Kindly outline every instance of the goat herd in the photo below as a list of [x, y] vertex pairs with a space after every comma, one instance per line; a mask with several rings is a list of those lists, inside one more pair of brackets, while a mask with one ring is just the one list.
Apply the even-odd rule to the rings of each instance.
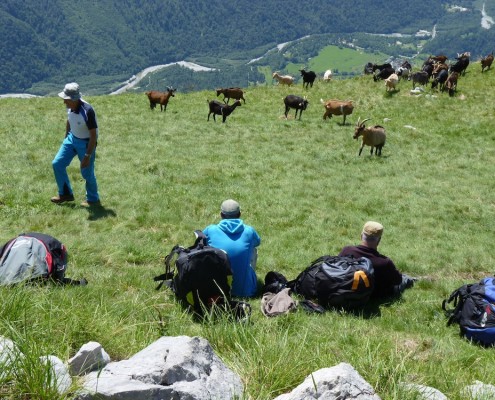
[[[364, 75], [372, 75], [375, 82], [381, 80], [385, 81], [386, 91], [395, 91], [398, 83], [402, 78], [412, 81], [413, 92], [418, 90], [416, 84], [426, 86], [431, 81], [431, 88], [449, 92], [449, 96], [454, 96], [460, 76], [464, 75], [470, 61], [470, 53], [466, 52], [457, 55], [455, 63], [447, 64], [448, 57], [443, 55], [431, 56], [424, 61], [420, 71], [414, 72], [410, 63], [406, 60], [396, 69], [389, 63], [379, 65], [371, 63], [367, 63], [364, 68]], [[215, 100], [208, 101], [209, 111], [207, 120], [209, 121], [211, 113], [216, 122], [216, 115], [222, 116], [222, 122], [225, 123], [227, 117], [241, 104], [241, 100], [245, 103], [243, 90], [237, 87], [216, 89], [217, 97], [223, 94], [223, 102]], [[369, 118], [362, 121], [358, 118], [353, 138], [357, 139], [362, 136], [362, 142], [359, 152], [360, 156], [365, 145], [371, 146], [371, 155], [380, 155], [386, 140], [385, 128], [379, 125], [366, 128], [365, 123]], [[346, 116], [352, 114], [354, 107], [352, 101], [330, 100], [325, 101], [321, 99], [325, 112], [322, 119], [332, 118], [332, 115], [343, 116], [343, 123], [345, 126]], [[175, 89], [167, 86], [167, 92], [151, 91], [146, 92], [152, 111], [159, 103], [161, 111], [165, 111], [170, 97], [174, 97]], [[287, 120], [290, 109], [296, 109], [295, 117], [301, 119], [302, 111], [306, 109], [308, 105], [307, 99], [294, 95], [288, 95], [284, 98], [285, 110], [284, 115]], [[304, 88], [312, 87], [316, 77], [316, 72], [302, 69], [301, 73]], [[281, 85], [291, 86], [296, 79], [289, 75], [281, 75], [275, 71], [271, 77]], [[482, 72], [491, 67], [494, 57], [492, 53], [481, 59]], [[328, 70], [324, 73], [323, 80], [328, 81], [332, 79], [332, 70]], [[229, 104], [230, 99], [234, 99], [233, 104]]]
[[[396, 86], [400, 79], [407, 79], [412, 81], [413, 90], [415, 90], [416, 83], [425, 87], [431, 80], [431, 89], [439, 88], [441, 92], [448, 91], [449, 96], [454, 96], [456, 91], [459, 78], [464, 74], [470, 62], [470, 52], [457, 53], [456, 61], [450, 64], [447, 64], [448, 57], [444, 55], [429, 56], [423, 63], [420, 71], [413, 72], [411, 65], [408, 61], [405, 61], [395, 70], [390, 63], [378, 65], [370, 63], [366, 64], [364, 70], [364, 74], [373, 74], [374, 81], [385, 80], [386, 91], [396, 90]], [[481, 59], [481, 72], [491, 67], [494, 57], [492, 53]]]

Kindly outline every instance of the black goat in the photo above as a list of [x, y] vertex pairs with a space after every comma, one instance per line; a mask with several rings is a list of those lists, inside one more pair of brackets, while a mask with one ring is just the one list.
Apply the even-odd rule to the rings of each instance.
[[465, 55], [461, 55], [461, 56], [456, 58], [457, 60], [454, 64], [450, 65], [449, 71], [450, 73], [455, 72], [457, 72], [461, 75], [465, 75], [465, 72], [470, 62], [470, 60], [469, 56]]
[[365, 64], [364, 70], [364, 74], [367, 75], [373, 74], [373, 63], [369, 62]]
[[427, 84], [429, 80], [429, 75], [427, 72], [423, 71], [419, 71], [412, 74], [411, 73], [410, 80], [412, 80], [412, 85], [414, 89], [416, 83], [418, 83], [423, 86]]
[[373, 76], [374, 81], [382, 80], [386, 79], [391, 75], [395, 73], [395, 72], [394, 68], [390, 67], [389, 69], [388, 67], [383, 69], [382, 69]]
[[308, 105], [308, 101], [304, 98], [299, 97], [299, 96], [292, 95], [288, 95], [284, 98], [285, 110], [285, 116], [287, 120], [288, 114], [288, 113], [291, 108], [296, 109], [295, 118], [296, 120], [298, 111], [299, 111], [299, 119], [301, 119], [302, 111], [306, 109]]
[[316, 73], [313, 71], [306, 71], [303, 69], [302, 69], [298, 71], [300, 71], [303, 78], [303, 89], [304, 87], [308, 88], [308, 85], [312, 87], [313, 87], [313, 84], [316, 78]]
[[392, 68], [392, 65], [389, 63], [385, 63], [380, 65], [376, 64], [373, 64], [372, 68], [373, 74], [377, 69], [381, 71], [388, 68]]
[[215, 115], [222, 115], [223, 121], [221, 122], [225, 123], [227, 117], [234, 111], [237, 106], [241, 106], [241, 101], [236, 99], [232, 105], [225, 104], [220, 102], [216, 100], [207, 101], [209, 105], [208, 122], [211, 114], [213, 114], [214, 121], [216, 121]]
[[444, 85], [448, 77], [448, 72], [446, 69], [442, 69], [436, 76], [433, 80], [431, 84], [431, 88], [434, 89], [439, 85], [439, 88], [442, 92], [444, 89]]

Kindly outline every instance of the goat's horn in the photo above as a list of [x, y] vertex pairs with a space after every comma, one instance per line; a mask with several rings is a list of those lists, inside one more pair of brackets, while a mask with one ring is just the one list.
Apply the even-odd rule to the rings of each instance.
[[357, 126], [361, 125], [360, 124], [360, 117], [358, 117]]
[[365, 125], [363, 124], [372, 118], [366, 118], [368, 119], [364, 119], [361, 123], [361, 125]]

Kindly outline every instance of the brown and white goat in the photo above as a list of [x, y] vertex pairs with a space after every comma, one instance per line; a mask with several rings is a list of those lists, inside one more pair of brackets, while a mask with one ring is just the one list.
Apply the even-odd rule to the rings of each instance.
[[151, 91], [145, 92], [149, 100], [150, 104], [150, 109], [153, 110], [156, 106], [156, 104], [160, 104], [161, 111], [166, 111], [167, 105], [170, 98], [175, 96], [174, 93], [177, 90], [167, 86], [167, 92]]
[[385, 128], [379, 125], [367, 128], [364, 125], [366, 121], [370, 120], [369, 118], [364, 120], [361, 123], [359, 118], [355, 128], [353, 138], [357, 139], [362, 135], [362, 143], [359, 152], [359, 157], [365, 145], [370, 146], [371, 148], [371, 155], [373, 155], [373, 151], [375, 148], [375, 155], [381, 156], [382, 149], [385, 143], [386, 139], [386, 135]]
[[294, 77], [293, 77], [289, 75], [280, 75], [276, 72], [275, 71], [272, 75], [272, 78], [277, 80], [279, 84], [291, 86], [294, 82]]
[[225, 104], [220, 102], [216, 100], [208, 101], [209, 107], [209, 111], [207, 120], [209, 121], [210, 115], [213, 114], [214, 121], [216, 121], [215, 115], [222, 115], [222, 122], [225, 123], [227, 117], [234, 111], [236, 107], [241, 106], [241, 101], [236, 99], [232, 105]]
[[221, 94], [225, 95], [224, 96], [224, 102], [228, 104], [230, 99], [232, 98], [235, 100], [240, 100], [242, 99], [245, 104], [245, 100], [243, 96], [243, 90], [237, 87], [233, 87], [229, 88], [224, 88], [216, 89], [216, 93], [217, 97]]
[[346, 116], [352, 114], [354, 106], [352, 101], [344, 101], [332, 99], [333, 100], [326, 100], [320, 99], [320, 101], [323, 105], [325, 109], [325, 114], [324, 112], [323, 119], [325, 120], [332, 117], [332, 115], [338, 116], [343, 115], [343, 124], [345, 126]]

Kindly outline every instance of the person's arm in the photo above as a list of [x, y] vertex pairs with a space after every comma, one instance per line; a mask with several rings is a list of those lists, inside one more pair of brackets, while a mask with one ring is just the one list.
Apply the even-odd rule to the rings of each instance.
[[90, 136], [90, 137], [86, 151], [86, 152], [81, 162], [81, 168], [83, 168], [88, 167], [90, 163], [90, 159], [93, 153], [96, 146], [97, 136], [96, 132], [96, 128], [94, 128], [89, 130]]
[[65, 137], [67, 137], [67, 136], [70, 131], [70, 124], [68, 120], [66, 122], [66, 128]]

